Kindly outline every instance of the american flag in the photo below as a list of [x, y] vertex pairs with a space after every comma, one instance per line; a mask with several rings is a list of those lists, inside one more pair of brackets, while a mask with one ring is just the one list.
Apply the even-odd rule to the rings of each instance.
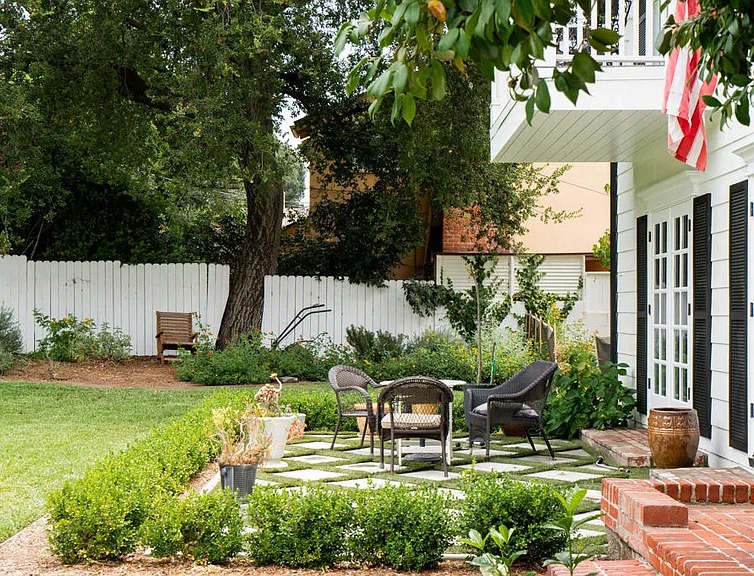
[[[699, 79], [697, 67], [700, 58], [699, 51], [692, 51], [677, 48], [672, 51], [667, 64], [663, 111], [668, 117], [668, 150], [677, 159], [696, 168], [701, 171], [705, 171], [707, 158], [706, 135], [703, 114], [705, 106], [701, 96], [713, 94], [716, 83], [715, 76], [708, 84]], [[699, 13], [699, 0], [676, 0], [675, 21], [679, 23]]]

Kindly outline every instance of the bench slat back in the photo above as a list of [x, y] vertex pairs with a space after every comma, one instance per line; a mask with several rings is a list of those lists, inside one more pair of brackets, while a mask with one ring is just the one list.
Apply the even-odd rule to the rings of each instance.
[[163, 341], [170, 342], [191, 342], [193, 337], [192, 313], [162, 312], [157, 311], [157, 333], [163, 332], [161, 337]]

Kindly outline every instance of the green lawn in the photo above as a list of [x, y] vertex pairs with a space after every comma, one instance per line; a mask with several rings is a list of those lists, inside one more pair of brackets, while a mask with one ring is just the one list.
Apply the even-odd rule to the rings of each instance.
[[88, 466], [111, 451], [121, 449], [136, 439], [145, 435], [154, 427], [180, 416], [204, 397], [215, 392], [214, 388], [163, 390], [135, 389], [102, 389], [50, 384], [36, 384], [21, 382], [0, 382], [0, 542], [44, 514], [45, 496], [68, 480], [80, 476]]

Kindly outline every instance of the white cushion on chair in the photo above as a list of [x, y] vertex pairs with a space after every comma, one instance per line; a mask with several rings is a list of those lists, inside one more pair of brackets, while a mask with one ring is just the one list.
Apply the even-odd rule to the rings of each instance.
[[382, 428], [390, 429], [394, 423], [396, 429], [436, 429], [440, 428], [441, 422], [441, 416], [437, 414], [396, 413], [392, 415], [392, 423], [390, 414], [386, 414], [381, 421]]
[[[538, 416], [537, 412], [529, 406], [527, 404], [523, 404], [521, 409], [514, 414], [514, 417], [519, 418], [537, 418]], [[472, 412], [478, 415], [486, 416], [488, 411], [488, 405], [489, 404], [485, 403], [474, 408]]]

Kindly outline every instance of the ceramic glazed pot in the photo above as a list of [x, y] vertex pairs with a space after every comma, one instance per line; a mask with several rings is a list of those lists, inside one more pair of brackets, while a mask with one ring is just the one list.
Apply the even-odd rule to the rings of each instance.
[[699, 442], [699, 424], [696, 410], [689, 408], [652, 408], [648, 418], [648, 441], [653, 460], [657, 468], [677, 468], [693, 466]]
[[257, 464], [240, 464], [236, 465], [221, 465], [220, 470], [221, 488], [229, 488], [235, 492], [238, 498], [245, 502], [248, 495], [251, 494], [255, 481], [257, 470]]

